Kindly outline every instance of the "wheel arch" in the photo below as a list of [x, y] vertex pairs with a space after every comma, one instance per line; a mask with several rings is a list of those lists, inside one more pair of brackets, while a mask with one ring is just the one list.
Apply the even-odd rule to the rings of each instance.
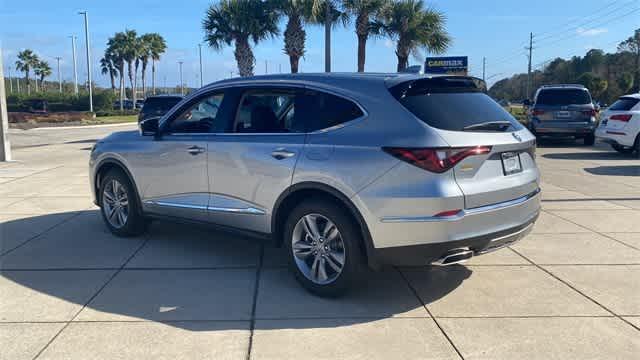
[[126, 175], [133, 188], [136, 195], [136, 199], [141, 210], [141, 198], [137, 186], [133, 177], [131, 173], [127, 167], [120, 161], [116, 159], [112, 158], [108, 158], [101, 161], [96, 167], [95, 177], [94, 182], [92, 185], [96, 195], [96, 205], [101, 206], [100, 202], [100, 198], [99, 194], [102, 177], [110, 171], [114, 169], [119, 170]]
[[282, 246], [282, 234], [287, 214], [298, 204], [305, 199], [313, 197], [330, 200], [347, 209], [352, 218], [359, 226], [364, 244], [363, 249], [368, 265], [372, 268], [380, 267], [374, 255], [373, 242], [367, 225], [361, 213], [351, 200], [339, 190], [326, 184], [314, 182], [301, 182], [291, 186], [284, 192], [280, 196], [276, 201], [272, 212], [271, 221], [271, 230], [274, 243], [277, 247]]

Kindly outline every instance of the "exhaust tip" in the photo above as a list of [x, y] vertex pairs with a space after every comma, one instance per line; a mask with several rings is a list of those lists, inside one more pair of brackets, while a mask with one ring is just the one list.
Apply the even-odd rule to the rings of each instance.
[[457, 264], [462, 263], [473, 257], [474, 252], [468, 248], [461, 248], [455, 249], [450, 250], [444, 255], [440, 258], [432, 263], [432, 265], [441, 266], [445, 266]]

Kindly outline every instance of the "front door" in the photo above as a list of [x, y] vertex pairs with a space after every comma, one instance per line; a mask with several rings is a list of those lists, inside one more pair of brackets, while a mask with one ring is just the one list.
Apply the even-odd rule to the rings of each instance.
[[243, 229], [266, 233], [270, 231], [270, 217], [275, 202], [280, 194], [290, 186], [294, 170], [305, 141], [304, 127], [295, 117], [295, 93], [291, 90], [264, 87], [244, 90], [239, 96], [238, 105], [231, 131], [224, 134], [220, 134], [209, 144], [208, 157], [210, 184], [209, 215], [212, 222]]

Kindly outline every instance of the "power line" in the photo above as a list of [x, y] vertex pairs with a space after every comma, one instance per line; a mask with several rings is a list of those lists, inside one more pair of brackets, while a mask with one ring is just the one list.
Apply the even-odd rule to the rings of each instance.
[[[623, 0], [616, 0], [608, 4], [595, 10], [590, 14], [582, 17], [584, 21], [584, 19], [591, 19], [585, 22], [587, 22], [595, 20], [599, 17], [605, 16], [600, 12], [618, 3]], [[557, 35], [546, 35], [552, 33], [558, 29], [562, 29], [567, 26], [574, 25], [576, 21], [570, 21], [558, 26], [552, 28], [552, 29], [536, 34], [536, 36], [540, 37], [541, 41], [545, 39], [553, 37]], [[622, 5], [628, 5], [626, 4], [634, 2], [637, 0], [633, 0], [629, 2]], [[616, 11], [620, 8], [617, 8], [613, 11]], [[579, 25], [577, 27], [584, 25], [585, 24]]]

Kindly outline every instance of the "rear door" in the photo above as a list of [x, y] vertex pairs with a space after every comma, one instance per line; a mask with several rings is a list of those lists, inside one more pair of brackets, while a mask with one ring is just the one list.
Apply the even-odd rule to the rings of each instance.
[[558, 87], [557, 89], [541, 89], [536, 97], [533, 109], [533, 116], [537, 117], [540, 121], [549, 122], [559, 122], [563, 123], [578, 122], [580, 123], [589, 122], [594, 115], [592, 101], [589, 93], [586, 89], [572, 88], [563, 89]]
[[498, 104], [482, 91], [471, 83], [463, 83], [460, 79], [466, 78], [452, 78], [449, 82], [446, 77], [438, 79], [428, 79], [412, 86], [399, 101], [421, 120], [429, 126], [450, 145], [449, 151], [455, 152], [462, 148], [481, 146], [491, 146], [491, 153], [468, 157], [456, 165], [453, 169], [456, 181], [465, 196], [465, 208], [475, 208], [516, 199], [534, 193], [538, 190], [539, 173], [535, 163], [535, 137]]

